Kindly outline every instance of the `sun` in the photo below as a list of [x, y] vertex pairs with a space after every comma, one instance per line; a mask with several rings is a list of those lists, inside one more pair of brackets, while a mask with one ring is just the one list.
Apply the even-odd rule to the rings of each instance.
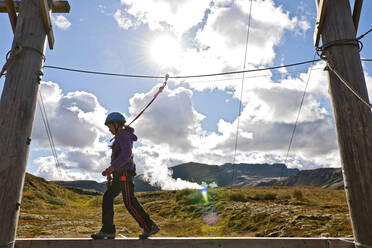
[[176, 64], [180, 61], [182, 54], [181, 47], [177, 40], [173, 37], [168, 35], [164, 35], [159, 37], [155, 39], [150, 48], [151, 59], [160, 66], [165, 67], [175, 67]]

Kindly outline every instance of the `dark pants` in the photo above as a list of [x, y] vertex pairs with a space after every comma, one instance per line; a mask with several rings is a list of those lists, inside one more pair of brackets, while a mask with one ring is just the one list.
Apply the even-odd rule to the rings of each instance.
[[115, 227], [113, 221], [114, 214], [113, 203], [115, 197], [119, 195], [120, 191], [122, 193], [124, 204], [128, 211], [134, 218], [138, 223], [140, 227], [144, 229], [147, 233], [151, 228], [154, 223], [146, 212], [136, 198], [134, 194], [134, 185], [133, 180], [135, 172], [130, 171], [124, 171], [122, 172], [113, 172], [113, 180], [111, 184], [107, 189], [103, 196], [102, 209], [102, 217], [103, 231], [107, 233], [115, 232]]

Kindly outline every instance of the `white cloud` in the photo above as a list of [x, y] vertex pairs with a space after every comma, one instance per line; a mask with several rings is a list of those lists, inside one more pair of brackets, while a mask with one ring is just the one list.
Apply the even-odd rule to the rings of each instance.
[[[199, 128], [203, 119], [197, 117], [198, 113], [194, 110], [190, 100], [191, 94], [185, 94], [183, 101], [175, 102], [178, 97], [169, 101], [169, 96], [176, 95], [177, 91], [188, 92], [183, 87], [169, 92], [164, 96], [162, 103], [155, 102], [153, 112], [148, 115], [149, 120], [144, 123], [138, 122], [137, 132], [141, 133], [142, 127], [147, 131], [138, 136], [145, 141], [139, 149], [141, 155], [139, 164], [148, 165], [149, 156], [153, 161], [149, 164], [158, 164], [171, 166], [184, 162], [194, 161], [211, 164], [221, 164], [232, 161], [234, 150], [237, 120], [231, 123], [221, 119], [218, 124], [218, 132], [207, 132]], [[260, 80], [249, 81], [244, 91], [243, 110], [241, 115], [238, 147], [236, 162], [265, 163], [284, 162], [305, 85], [308, 79], [309, 72], [301, 74], [295, 78], [288, 77], [279, 83], [275, 83], [268, 78]], [[314, 70], [312, 75], [302, 109], [288, 161], [289, 166], [303, 169], [324, 166], [340, 166], [334, 125], [332, 116], [323, 105], [330, 102], [326, 93], [327, 85], [324, 72], [320, 70]], [[187, 118], [192, 125], [197, 127], [190, 132], [186, 125], [176, 124], [178, 119], [186, 118], [180, 114], [195, 117]], [[156, 89], [155, 87], [147, 97], [134, 96], [130, 104], [134, 104], [133, 99], [137, 98], [145, 105]], [[157, 137], [151, 136], [152, 127]], [[184, 108], [180, 111], [178, 104], [182, 104]], [[182, 130], [173, 130], [174, 126], [178, 127]], [[174, 118], [163, 117], [168, 115]], [[157, 128], [157, 124], [162, 128]]]
[[57, 15], [56, 17], [52, 16], [51, 17], [53, 24], [54, 24], [59, 28], [65, 30], [67, 30], [69, 27], [70, 29], [71, 23], [66, 17], [61, 15]]
[[180, 0], [176, 1], [172, 0], [121, 0], [121, 2], [124, 6], [125, 15], [120, 11], [115, 18], [118, 23], [127, 22], [128, 19], [135, 20], [135, 22], [131, 22], [129, 26], [122, 26], [125, 30], [132, 26], [137, 27], [135, 26], [142, 23], [148, 25], [151, 30], [168, 30], [181, 35], [186, 31], [201, 21], [204, 15], [205, 10], [207, 9], [211, 1], [209, 0]]
[[[43, 95], [43, 100], [55, 146], [57, 150], [63, 179], [82, 178], [91, 178], [93, 173], [98, 173], [105, 168], [109, 166], [109, 151], [108, 144], [102, 140], [107, 140], [109, 136], [107, 129], [104, 125], [104, 120], [106, 116], [106, 111], [98, 102], [97, 98], [92, 94], [80, 91], [63, 94], [57, 83], [49, 82], [42, 82], [39, 92]], [[57, 180], [61, 179], [55, 167], [55, 162], [53, 157], [38, 157], [33, 161], [38, 167], [37, 173], [49, 179]], [[33, 133], [33, 138], [36, 142], [38, 150], [43, 149], [49, 151], [49, 142], [39, 109], [37, 108]]]
[[114, 18], [117, 22], [120, 27], [127, 30], [128, 29], [134, 25], [130, 17], [126, 16], [127, 15], [120, 10], [117, 10], [114, 14]]
[[[167, 168], [185, 162], [193, 161], [211, 164], [231, 163], [234, 149], [237, 119], [231, 123], [221, 119], [218, 124], [218, 132], [207, 132], [200, 127], [204, 117], [195, 108], [192, 103], [192, 91], [181, 86], [174, 89], [166, 89], [134, 125], [140, 142], [134, 150], [135, 160], [139, 174], [143, 173], [152, 183], [165, 189], [198, 188], [197, 184], [172, 179]], [[98, 178], [99, 174], [109, 163], [109, 150], [106, 142], [108, 135], [103, 123], [106, 113], [94, 95], [86, 92], [71, 92], [64, 95], [56, 83], [46, 82], [40, 85], [56, 145], [61, 168], [64, 179]], [[244, 90], [244, 102], [240, 123], [240, 131], [236, 162], [255, 163], [268, 163], [283, 162], [284, 160], [308, 73], [304, 73], [297, 78], [286, 78], [280, 84], [271, 82], [269, 78], [264, 78], [260, 81], [250, 82]], [[322, 94], [325, 90], [319, 89], [311, 84], [300, 117], [288, 162], [289, 166], [303, 169], [324, 166], [339, 166], [337, 146], [332, 115], [321, 106], [320, 101], [328, 101], [327, 96]], [[59, 177], [52, 156], [37, 158], [34, 162], [38, 167], [38, 174], [57, 181]], [[130, 100], [130, 111], [132, 115], [138, 113], [154, 95], [158, 88], [156, 85], [149, 93], [135, 94]], [[40, 117], [38, 112], [36, 119], [33, 136], [40, 148], [47, 149], [48, 145]], [[323, 84], [324, 71], [313, 71], [314, 79], [320, 79], [314, 84], [319, 85]]]
[[[42, 82], [40, 92], [42, 94], [47, 114], [54, 137], [54, 141], [57, 147], [76, 148], [85, 148], [93, 146], [97, 142], [100, 137], [108, 134], [103, 122], [106, 115], [106, 111], [98, 102], [97, 98], [92, 94], [80, 91], [75, 92], [71, 92], [66, 95], [64, 95], [57, 84], [50, 82]], [[42, 121], [42, 119], [38, 108], [37, 112], [33, 134], [34, 139], [36, 139], [41, 147], [48, 147], [49, 145]]]
[[[108, 134], [104, 122], [107, 112], [99, 103], [95, 95], [85, 92], [71, 92], [64, 94], [56, 83], [50, 82], [42, 82], [40, 91], [43, 96], [44, 103], [55, 144], [58, 153], [57, 158], [59, 162], [59, 171], [56, 166], [56, 162], [54, 156], [44, 156], [34, 159], [33, 163], [37, 166], [37, 175], [53, 180], [104, 179], [100, 174], [109, 164], [110, 151], [108, 147]], [[139, 130], [137, 135], [145, 137], [140, 141], [144, 143], [135, 149], [135, 160], [138, 165], [138, 172], [143, 173], [151, 183], [165, 189], [200, 188], [198, 184], [178, 179], [172, 179], [167, 165], [182, 163], [174, 156], [170, 156], [175, 149], [179, 153], [184, 153], [192, 147], [191, 142], [188, 138], [201, 128], [197, 126], [202, 117], [193, 108], [191, 102], [192, 91], [183, 88], [179, 88], [175, 90], [165, 90], [154, 105], [143, 116], [136, 126]], [[36, 142], [38, 150], [43, 149], [49, 151], [49, 145], [39, 110], [37, 112], [33, 134], [33, 138]], [[152, 96], [157, 88], [145, 94], [136, 94], [131, 100], [131, 111], [137, 113]], [[168, 152], [164, 151], [163, 147], [168, 147]], [[156, 143], [154, 147], [151, 142]]]
[[[203, 47], [213, 59], [220, 62], [220, 68], [215, 68], [215, 71], [222, 70], [241, 69], [243, 64], [245, 45], [246, 39], [250, 5], [245, 1], [233, 1], [230, 5], [223, 4], [221, 5], [217, 4], [212, 8], [205, 25], [203, 29], [198, 30], [196, 37], [201, 47]], [[247, 63], [257, 66], [271, 63], [275, 57], [274, 47], [279, 44], [284, 33], [287, 30], [301, 29], [296, 17], [290, 18], [288, 13], [284, 11], [281, 7], [276, 7], [273, 1], [253, 1], [249, 37], [249, 42], [247, 54]]]
[[370, 99], [370, 102], [372, 102], [372, 78], [369, 74], [365, 72], [365, 74], [364, 74], [367, 87], [369, 99]]
[[[142, 165], [142, 169], [144, 174], [144, 178], [152, 185], [157, 186], [164, 190], [176, 190], [188, 188], [193, 189], [200, 189], [201, 187], [199, 184], [186, 181], [179, 178], [175, 179], [171, 178], [172, 174], [167, 165], [166, 161], [159, 161], [159, 153], [158, 156], [147, 156], [145, 159], [146, 162]], [[135, 151], [137, 154], [147, 150], [149, 147], [142, 147]]]
[[[181, 87], [174, 90], [165, 89], [162, 94], [158, 97], [156, 101], [141, 118], [141, 120], [135, 123], [137, 134], [145, 140], [155, 144], [168, 144], [172, 150], [187, 152], [193, 148], [191, 141], [192, 137], [201, 131], [200, 122], [204, 117], [200, 114], [196, 112], [191, 101], [192, 91]], [[149, 92], [145, 94], [135, 94], [130, 100], [130, 113], [134, 115], [140, 112], [147, 102], [151, 100], [158, 88], [158, 85]]]
[[[114, 16], [119, 25], [126, 29], [143, 24], [148, 25], [154, 36], [154, 41], [149, 40], [147, 43], [155, 42], [156, 36], [166, 33], [178, 40], [182, 51], [172, 54], [166, 49], [157, 53], [175, 57], [166, 59], [169, 61], [175, 61], [166, 67], [162, 65], [162, 61], [154, 61], [163, 72], [171, 71], [175, 74], [192, 75], [242, 69], [243, 65], [246, 36], [250, 6], [249, 2], [241, 0], [231, 1], [224, 0], [219, 1], [199, 0], [182, 1], [160, 0], [121, 0], [123, 8], [117, 10]], [[253, 0], [246, 70], [260, 68], [264, 65], [271, 64], [276, 56], [275, 47], [282, 43], [282, 38], [286, 31], [294, 31], [298, 33], [305, 33], [310, 27], [308, 22], [302, 17], [291, 17], [288, 11], [279, 6], [272, 0], [263, 1], [259, 0]], [[230, 82], [215, 84], [189, 84], [194, 89], [201, 90], [217, 88], [223, 90], [230, 88], [237, 88], [240, 82]]]

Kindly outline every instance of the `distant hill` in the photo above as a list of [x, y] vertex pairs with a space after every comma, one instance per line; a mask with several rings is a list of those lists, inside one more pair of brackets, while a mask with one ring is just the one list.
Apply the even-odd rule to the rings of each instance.
[[[311, 170], [288, 169], [284, 164], [237, 164], [233, 165], [229, 163], [222, 165], [212, 165], [190, 162], [169, 168], [172, 172], [172, 176], [175, 180], [178, 178], [189, 181], [199, 183], [205, 182], [209, 184], [214, 182], [220, 187], [244, 187], [267, 186], [313, 186], [334, 189], [343, 189], [343, 180], [342, 173], [340, 168], [323, 168]], [[105, 192], [106, 188], [105, 183], [98, 183], [94, 181], [84, 180], [76, 181], [56, 181], [57, 184], [69, 187]], [[135, 177], [135, 192], [144, 192], [160, 190], [160, 188], [152, 186], [144, 179], [142, 174]]]
[[[182, 164], [169, 168], [172, 172], [172, 177], [175, 179], [179, 178], [187, 181], [199, 183], [205, 182], [209, 184], [214, 182], [221, 187], [229, 186], [236, 187], [252, 187], [264, 182], [269, 182], [278, 178], [287, 177], [297, 173], [299, 169], [289, 169], [283, 164], [237, 164], [233, 165], [229, 163], [222, 165], [211, 165], [191, 162]], [[105, 192], [106, 188], [105, 183], [99, 183], [89, 180], [78, 180], [76, 181], [53, 181], [57, 184], [68, 187], [72, 187], [91, 190], [95, 190], [99, 192]], [[160, 190], [160, 188], [149, 184], [144, 178], [143, 175], [136, 176], [134, 181], [135, 185], [135, 192], [144, 192]]]
[[88, 190], [80, 189], [80, 190], [75, 188], [71, 190], [54, 183], [28, 173], [26, 173], [23, 191], [21, 209], [44, 209], [57, 208], [69, 205], [73, 206], [76, 205], [86, 204], [89, 199], [94, 195], [94, 192]]
[[[69, 189], [73, 190], [77, 193], [79, 193], [79, 190], [89, 190], [94, 192], [98, 192], [103, 193], [107, 190], [106, 182], [99, 183], [95, 181], [91, 180], [78, 180], [74, 181], [51, 181], [61, 186], [67, 187]], [[135, 187], [135, 192], [145, 192], [159, 190], [161, 189], [159, 187], [155, 187], [151, 185], [144, 179], [143, 175], [140, 175], [135, 177], [134, 181]], [[86, 191], [84, 192], [87, 193]]]
[[134, 178], [135, 192], [144, 192], [157, 191], [162, 189], [159, 187], [153, 186], [148, 182], [145, 179], [143, 175], [139, 175]]
[[313, 186], [332, 189], [343, 189], [344, 187], [343, 177], [342, 173], [341, 168], [318, 168], [320, 169], [308, 170], [303, 170], [285, 179], [281, 180], [273, 180], [269, 182], [263, 182], [257, 185], [259, 186]]
[[283, 164], [234, 164], [228, 163], [220, 166], [218, 165], [210, 165], [191, 162], [171, 167], [173, 173], [172, 177], [199, 183], [203, 182], [210, 183], [214, 182], [221, 187], [229, 186], [238, 187], [246, 187], [255, 186], [259, 183], [268, 181], [282, 177], [287, 177], [296, 173], [300, 170], [296, 169], [289, 169]]
[[52, 182], [62, 186], [69, 187], [84, 189], [97, 191], [98, 192], [105, 192], [106, 188], [106, 184], [104, 183], [99, 183], [95, 181], [91, 180], [76, 180], [74, 181], [52, 181]]

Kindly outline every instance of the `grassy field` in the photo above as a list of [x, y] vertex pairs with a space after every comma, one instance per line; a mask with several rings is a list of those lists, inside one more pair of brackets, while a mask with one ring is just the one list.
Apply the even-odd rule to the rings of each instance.
[[[139, 200], [152, 217], [159, 224], [161, 231], [155, 236], [175, 236], [179, 237], [202, 236], [245, 236], [260, 237], [264, 236], [279, 237], [317, 237], [321, 236], [348, 237], [352, 234], [344, 190], [330, 190], [307, 187], [303, 188], [283, 187], [260, 187], [258, 188], [220, 188], [208, 189], [207, 197], [203, 197], [200, 190], [159, 191], [137, 194]], [[29, 178], [25, 184], [17, 235], [18, 238], [45, 237], [90, 237], [90, 234], [99, 230], [101, 221], [101, 202], [102, 196], [96, 196], [77, 194], [59, 186], [36, 177]], [[115, 201], [115, 222], [117, 230], [117, 236], [136, 237], [141, 231], [137, 224], [127, 212], [119, 195]]]

